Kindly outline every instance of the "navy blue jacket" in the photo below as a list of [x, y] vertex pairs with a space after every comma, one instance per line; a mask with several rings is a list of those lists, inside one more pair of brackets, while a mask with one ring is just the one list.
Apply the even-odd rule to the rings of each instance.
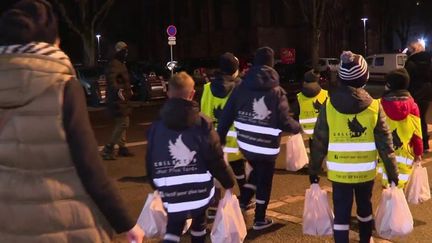
[[237, 138], [239, 147], [246, 159], [254, 161], [261, 160], [275, 160], [279, 152], [280, 140], [280, 134], [282, 131], [294, 134], [299, 133], [301, 129], [299, 123], [292, 118], [289, 114], [289, 107], [286, 96], [286, 92], [279, 85], [279, 76], [275, 70], [268, 66], [263, 65], [261, 66], [255, 66], [251, 68], [242, 82], [233, 92], [223, 110], [218, 126], [217, 130], [223, 145], [230, 126], [234, 123], [237, 133]]
[[197, 102], [180, 99], [169, 99], [161, 110], [160, 119], [154, 122], [148, 132], [148, 142], [146, 158], [147, 171], [152, 184], [160, 193], [168, 214], [178, 214], [182, 216], [189, 215], [193, 216], [202, 213], [207, 207], [214, 194], [213, 176], [220, 181], [224, 188], [232, 188], [234, 184], [234, 177], [224, 161], [219, 139], [210, 121], [200, 114]]

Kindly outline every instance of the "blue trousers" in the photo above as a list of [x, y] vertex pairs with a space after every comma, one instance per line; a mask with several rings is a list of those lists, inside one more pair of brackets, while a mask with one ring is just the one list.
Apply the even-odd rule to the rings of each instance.
[[264, 221], [266, 214], [266, 210], [269, 202], [272, 189], [272, 183], [275, 165], [275, 161], [248, 161], [253, 169], [247, 181], [244, 185], [241, 191], [240, 206], [244, 207], [248, 205], [255, 193], [256, 194], [255, 222]]
[[[168, 219], [166, 231], [164, 238], [163, 243], [169, 243], [180, 242], [180, 238], [187, 218], [185, 217], [171, 216], [173, 215], [168, 214]], [[191, 242], [196, 243], [205, 243], [206, 235], [206, 228], [207, 226], [205, 210], [203, 210], [202, 214], [192, 218], [192, 223], [190, 229], [191, 238]]]
[[373, 224], [372, 206], [371, 199], [374, 182], [373, 180], [368, 182], [352, 184], [333, 182], [333, 198], [335, 219], [334, 220], [334, 239], [336, 243], [349, 243], [349, 227], [354, 195], [356, 200], [357, 210], [357, 217], [359, 224], [360, 243], [369, 243], [372, 234]]

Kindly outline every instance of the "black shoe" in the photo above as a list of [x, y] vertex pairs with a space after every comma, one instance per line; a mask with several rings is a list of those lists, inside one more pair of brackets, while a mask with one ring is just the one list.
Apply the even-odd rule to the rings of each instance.
[[256, 202], [252, 200], [250, 201], [249, 202], [247, 205], [240, 203], [240, 196], [237, 196], [237, 200], [238, 198], [240, 208], [244, 211], [248, 211], [247, 210], [255, 208], [256, 204]]
[[258, 221], [253, 224], [253, 229], [256, 230], [260, 230], [265, 229], [273, 225], [273, 220], [269, 218], [265, 218], [264, 221]]
[[116, 160], [114, 153], [114, 145], [110, 144], [106, 144], [103, 149], [102, 152], [102, 158], [105, 160]]
[[131, 157], [135, 155], [129, 151], [127, 147], [120, 147], [118, 151], [118, 156], [125, 157]]

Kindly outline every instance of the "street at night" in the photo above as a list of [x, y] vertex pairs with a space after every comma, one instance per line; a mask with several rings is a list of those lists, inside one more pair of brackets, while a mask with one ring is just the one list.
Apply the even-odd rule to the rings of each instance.
[[432, 0], [126, 0], [0, 0], [0, 243], [148, 243], [152, 242], [175, 243], [277, 243], [292, 242], [379, 243], [432, 242], [432, 17]]
[[[253, 209], [248, 211], [246, 220], [248, 229], [248, 234], [245, 242], [332, 242], [332, 237], [316, 237], [302, 235], [302, 220], [305, 191], [310, 185], [306, 169], [298, 172], [290, 172], [285, 170], [285, 154], [284, 144], [288, 137], [284, 136], [281, 147], [281, 153], [278, 158], [273, 183], [273, 190], [267, 214], [276, 219], [275, 225], [262, 233], [258, 233], [251, 229], [253, 218]], [[127, 203], [129, 212], [137, 219], [141, 211], [147, 196], [152, 190], [147, 180], [145, 168], [146, 132], [152, 121], [156, 118], [164, 100], [160, 100], [149, 103], [140, 102], [134, 103], [135, 108], [132, 115], [131, 127], [128, 133], [129, 147], [136, 156], [129, 158], [119, 158], [114, 161], [103, 161], [110, 176], [115, 181]], [[374, 242], [428, 242], [432, 234], [429, 229], [432, 222], [432, 213], [429, 209], [432, 205], [432, 201], [430, 200], [422, 204], [410, 206], [414, 221], [414, 230], [409, 236], [390, 241], [380, 238], [374, 233]], [[109, 138], [112, 125], [111, 120], [107, 116], [105, 108], [89, 108], [94, 131], [101, 149], [105, 141]], [[366, 89], [377, 99], [383, 91], [383, 85], [379, 83], [369, 83]], [[377, 179], [374, 186], [373, 199], [374, 213], [381, 196], [381, 182]], [[432, 181], [432, 153], [427, 153], [425, 157], [423, 166], [428, 168], [429, 181]], [[354, 242], [358, 241], [358, 229], [354, 218], [352, 218], [353, 226], [350, 232], [350, 238]], [[322, 179], [321, 186], [328, 191], [329, 200], [331, 200], [331, 185], [326, 179]], [[115, 242], [127, 242], [122, 235], [115, 237]], [[188, 242], [190, 238], [186, 234], [180, 242]], [[143, 242], [158, 242], [158, 240], [146, 240]], [[432, 134], [432, 126], [430, 126], [430, 134]], [[208, 230], [212, 229], [210, 223]], [[355, 215], [355, 207], [352, 214]]]

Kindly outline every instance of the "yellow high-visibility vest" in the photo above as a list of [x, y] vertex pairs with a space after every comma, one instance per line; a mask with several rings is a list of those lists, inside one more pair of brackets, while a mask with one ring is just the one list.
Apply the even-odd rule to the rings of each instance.
[[[411, 139], [414, 134], [421, 138], [422, 136], [421, 131], [421, 127], [420, 118], [414, 115], [410, 114], [404, 119], [396, 121], [397, 120], [393, 120], [387, 116], [386, 121], [392, 133], [393, 141], [393, 146], [395, 151], [397, 164], [399, 171], [399, 180], [398, 187], [403, 188], [407, 182], [412, 172], [412, 166], [414, 158], [414, 153], [413, 149], [409, 144]], [[384, 166], [380, 162], [378, 171], [383, 173], [382, 181], [384, 186], [388, 186], [388, 181], [386, 172]]]
[[[211, 91], [210, 83], [205, 84], [201, 100], [201, 112], [213, 120], [216, 128], [219, 117], [231, 93], [224, 98], [220, 98], [213, 95]], [[232, 125], [229, 130], [227, 134], [225, 147], [224, 148], [224, 152], [227, 153], [228, 161], [233, 161], [238, 160], [243, 158], [243, 156], [239, 150], [236, 137], [237, 137], [237, 134], [233, 125]]]
[[322, 89], [315, 97], [307, 97], [301, 92], [297, 94], [297, 99], [300, 107], [299, 122], [303, 128], [303, 132], [310, 137], [312, 137], [315, 125], [319, 112], [320, 108], [324, 103], [328, 96], [327, 90]]
[[374, 129], [377, 123], [379, 108], [379, 101], [375, 100], [362, 112], [355, 114], [342, 114], [336, 110], [329, 100], [326, 103], [327, 120], [329, 129], [329, 141], [327, 159], [328, 179], [335, 182], [346, 183], [359, 183], [369, 181], [374, 179], [376, 175], [377, 151], [375, 144], [374, 133]]

